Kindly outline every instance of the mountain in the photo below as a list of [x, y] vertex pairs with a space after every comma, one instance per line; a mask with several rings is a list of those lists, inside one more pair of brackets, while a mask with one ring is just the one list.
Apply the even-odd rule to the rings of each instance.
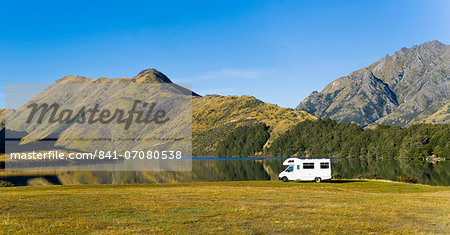
[[[92, 152], [102, 149], [113, 149], [120, 151], [135, 149], [176, 149], [182, 151], [190, 151], [190, 142], [182, 140], [192, 139], [191, 124], [192, 117], [191, 106], [191, 98], [199, 96], [190, 90], [173, 83], [163, 74], [155, 70], [145, 70], [134, 78], [122, 78], [110, 79], [106, 78], [94, 79], [78, 76], [66, 76], [56, 81], [13, 112], [6, 111], [6, 136], [9, 149], [28, 150], [66, 149]], [[19, 144], [16, 140], [21, 140]]]
[[154, 69], [147, 69], [142, 71], [133, 78], [103, 78], [93, 79], [82, 76], [72, 75], [65, 76], [58, 80], [54, 83], [92, 83], [96, 84], [103, 83], [138, 83], [136, 84], [143, 83], [167, 83], [169, 84], [178, 90], [182, 92], [188, 92], [186, 93], [192, 92], [192, 96], [200, 96], [200, 95], [174, 83], [163, 73], [153, 68]]
[[387, 124], [403, 126], [424, 122], [437, 123], [450, 123], [450, 113], [448, 107], [450, 103], [450, 46], [437, 41], [432, 41], [410, 48], [403, 48], [392, 55], [383, 58], [365, 68], [353, 72], [330, 83], [320, 92], [315, 91], [298, 105], [297, 109], [306, 111], [321, 119], [330, 118], [340, 123], [353, 122], [363, 126], [378, 124]]
[[[181, 129], [177, 123], [186, 123], [192, 119], [192, 129], [193, 151], [195, 155], [215, 155], [217, 148], [228, 133], [232, 132], [237, 128], [251, 128], [255, 125], [264, 125], [267, 130], [268, 135], [263, 144], [268, 146], [273, 139], [297, 123], [306, 120], [315, 120], [316, 118], [304, 111], [278, 107], [277, 105], [265, 103], [253, 97], [247, 96], [228, 96], [208, 95], [203, 97], [192, 91], [171, 82], [169, 78], [155, 69], [148, 69], [141, 72], [133, 78], [105, 78], [93, 79], [85, 77], [72, 75], [61, 78], [37, 95], [29, 102], [48, 103], [68, 104], [72, 110], [78, 110], [84, 106], [88, 107], [93, 103], [100, 103], [102, 108], [114, 110], [118, 103], [131, 106], [134, 99], [146, 101], [152, 101], [158, 98], [158, 94], [146, 90], [145, 86], [139, 87], [121, 86], [121, 84], [138, 83], [147, 83], [168, 84], [171, 93], [192, 94], [192, 117], [180, 116], [174, 116], [172, 120], [161, 129], [143, 126], [130, 128], [129, 132], [123, 131], [124, 137], [143, 138], [153, 138], [160, 132], [165, 134], [162, 138], [175, 138], [179, 134], [190, 139], [190, 134], [186, 135], [184, 125]], [[100, 141], [96, 147], [93, 142], [86, 146], [86, 142], [68, 140], [75, 138], [91, 138], [95, 136], [102, 139], [105, 133], [111, 135], [116, 132], [110, 126], [97, 123], [88, 125], [76, 123], [62, 125], [34, 122], [30, 125], [23, 125], [29, 114], [29, 110], [25, 105], [15, 110], [8, 110], [8, 131], [20, 133], [26, 133], [23, 140], [30, 141], [45, 138], [60, 138], [58, 144], [71, 149], [102, 147]], [[102, 86], [94, 86], [94, 84], [104, 84], [110, 86], [117, 86], [117, 89], [106, 88]], [[168, 110], [173, 110], [177, 103], [167, 104]], [[147, 144], [143, 143], [134, 143], [138, 146]], [[73, 83], [82, 84], [74, 87]], [[1, 109], [0, 116], [5, 112]]]

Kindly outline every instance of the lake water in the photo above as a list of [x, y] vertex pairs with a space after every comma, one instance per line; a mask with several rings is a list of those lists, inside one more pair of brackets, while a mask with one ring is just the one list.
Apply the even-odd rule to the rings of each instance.
[[[0, 172], [0, 179], [11, 181], [17, 186], [24, 185], [49, 184], [120, 184], [143, 183], [168, 183], [183, 182], [206, 181], [235, 181], [258, 180], [278, 180], [278, 174], [287, 167], [282, 165], [284, 158], [199, 158], [192, 161], [192, 172], [71, 172], [37, 173], [28, 172], [22, 175], [18, 174], [10, 175], [6, 172]], [[377, 159], [357, 159], [332, 159], [332, 172], [338, 172], [344, 178], [357, 178], [362, 175], [376, 176], [378, 178], [390, 180], [396, 180], [398, 176], [405, 174], [413, 176], [422, 184], [450, 186], [450, 161], [442, 161], [434, 163], [430, 163], [425, 161], [411, 160]]]

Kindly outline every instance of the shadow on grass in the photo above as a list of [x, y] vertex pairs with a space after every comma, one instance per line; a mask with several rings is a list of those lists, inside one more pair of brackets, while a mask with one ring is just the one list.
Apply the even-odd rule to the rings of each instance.
[[[357, 180], [351, 179], [353, 180], [347, 180], [344, 179], [340, 180], [326, 180], [321, 182], [324, 183], [346, 183], [363, 182], [369, 182], [366, 180]], [[311, 181], [295, 181], [293, 182], [300, 183], [315, 183], [317, 182]]]
[[353, 180], [335, 180], [325, 181], [323, 182], [330, 183], [345, 183], [360, 182], [369, 182], [366, 180], [357, 180], [351, 179]]

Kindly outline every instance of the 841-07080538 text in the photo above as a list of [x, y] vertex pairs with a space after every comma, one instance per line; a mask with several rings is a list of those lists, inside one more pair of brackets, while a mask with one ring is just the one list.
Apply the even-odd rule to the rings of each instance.
[[144, 159], [151, 160], [179, 160], [183, 158], [182, 151], [177, 150], [151, 151], [143, 151], [133, 150], [120, 152], [118, 151], [106, 151], [96, 150], [93, 152], [63, 152], [55, 150], [56, 151], [38, 152], [33, 151], [25, 153], [10, 153], [10, 159], [13, 160], [98, 160], [115, 160], [124, 159], [131, 160], [129, 159], [144, 160]]

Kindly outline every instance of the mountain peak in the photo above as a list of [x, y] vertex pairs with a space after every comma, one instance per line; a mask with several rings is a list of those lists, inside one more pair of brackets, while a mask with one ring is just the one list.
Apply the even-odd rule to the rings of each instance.
[[136, 81], [138, 82], [153, 83], [172, 83], [172, 81], [165, 75], [161, 72], [153, 68], [151, 69], [147, 69], [142, 71], [132, 79]]
[[[363, 126], [370, 125], [374, 123], [398, 125], [404, 126], [428, 120], [430, 115], [437, 112], [440, 116], [444, 115], [438, 110], [445, 110], [441, 107], [449, 103], [450, 91], [448, 87], [449, 77], [450, 46], [435, 40], [416, 45], [410, 48], [402, 48], [391, 56], [386, 56], [365, 68], [355, 71], [330, 83], [321, 93], [313, 93], [299, 104], [297, 108], [311, 113], [319, 118], [330, 118], [339, 122], [354, 122]], [[436, 120], [442, 120], [449, 122], [448, 114], [444, 114], [447, 116]]]
[[67, 75], [69, 76], [65, 76], [57, 80], [56, 83], [84, 83], [92, 81], [92, 79], [83, 76], [71, 75]]
[[418, 48], [423, 51], [423, 50], [428, 51], [441, 52], [447, 49], [447, 45], [437, 40], [432, 40], [434, 41], [429, 41], [424, 43], [417, 46], [412, 47], [414, 48]]
[[438, 47], [446, 46], [447, 45], [437, 40], [432, 40], [434, 41], [429, 41], [422, 44], [420, 45], [425, 45], [429, 46]]

